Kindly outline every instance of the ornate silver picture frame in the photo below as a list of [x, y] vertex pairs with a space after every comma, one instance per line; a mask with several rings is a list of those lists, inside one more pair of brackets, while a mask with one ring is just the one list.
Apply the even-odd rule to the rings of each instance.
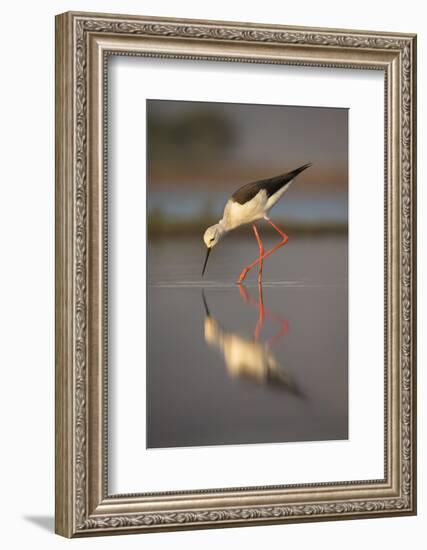
[[[56, 507], [55, 511], [56, 533], [66, 537], [73, 537], [157, 531], [407, 515], [416, 514], [416, 157], [416, 36], [409, 34], [309, 28], [70, 12], [56, 17]], [[107, 309], [106, 271], [108, 262], [106, 241], [107, 165], [107, 63], [109, 56], [132, 56], [240, 63], [282, 65], [381, 71], [384, 75], [385, 259], [384, 478], [355, 481], [252, 486], [237, 488], [154, 492], [111, 495], [108, 490]]]

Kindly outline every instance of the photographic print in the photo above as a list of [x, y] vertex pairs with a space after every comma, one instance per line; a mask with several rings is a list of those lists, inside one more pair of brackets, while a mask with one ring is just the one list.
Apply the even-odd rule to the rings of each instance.
[[147, 104], [147, 282], [147, 448], [154, 448], [341, 440], [348, 439], [348, 108], [222, 103], [148, 99]]

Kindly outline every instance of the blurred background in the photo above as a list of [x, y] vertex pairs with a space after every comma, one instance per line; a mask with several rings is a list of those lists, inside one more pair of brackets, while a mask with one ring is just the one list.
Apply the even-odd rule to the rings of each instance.
[[199, 233], [210, 224], [217, 222], [228, 197], [243, 184], [289, 171], [307, 162], [314, 163], [311, 168], [299, 176], [289, 192], [271, 211], [272, 218], [283, 225], [290, 233], [345, 233], [347, 229], [348, 205], [348, 109], [175, 101], [147, 100], [147, 143], [149, 236], [159, 236], [166, 233], [183, 234]]

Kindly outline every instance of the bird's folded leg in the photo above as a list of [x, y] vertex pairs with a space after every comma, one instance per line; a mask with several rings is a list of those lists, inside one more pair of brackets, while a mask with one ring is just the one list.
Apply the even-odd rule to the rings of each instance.
[[[253, 262], [243, 269], [238, 280], [238, 284], [241, 284], [244, 280], [248, 272], [256, 265], [262, 263], [265, 258], [269, 256], [287, 243], [289, 239], [287, 235], [267, 217], [265, 217], [266, 221], [281, 235], [282, 241], [266, 252], [260, 255], [258, 259]], [[261, 271], [261, 278], [262, 276], [262, 269]], [[260, 283], [260, 277], [259, 280]]]
[[253, 224], [253, 229], [258, 243], [259, 249], [259, 257], [260, 261], [259, 265], [258, 284], [262, 284], [262, 279], [263, 263], [262, 259], [261, 259], [264, 253], [264, 248], [259, 234], [257, 228], [255, 224]]

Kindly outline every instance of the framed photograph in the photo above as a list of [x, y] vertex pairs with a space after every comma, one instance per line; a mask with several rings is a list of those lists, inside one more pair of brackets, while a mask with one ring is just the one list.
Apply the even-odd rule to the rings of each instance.
[[56, 533], [68, 537], [406, 515], [416, 514], [416, 270], [415, 196], [416, 36], [409, 34], [310, 28], [69, 12], [56, 17]]

